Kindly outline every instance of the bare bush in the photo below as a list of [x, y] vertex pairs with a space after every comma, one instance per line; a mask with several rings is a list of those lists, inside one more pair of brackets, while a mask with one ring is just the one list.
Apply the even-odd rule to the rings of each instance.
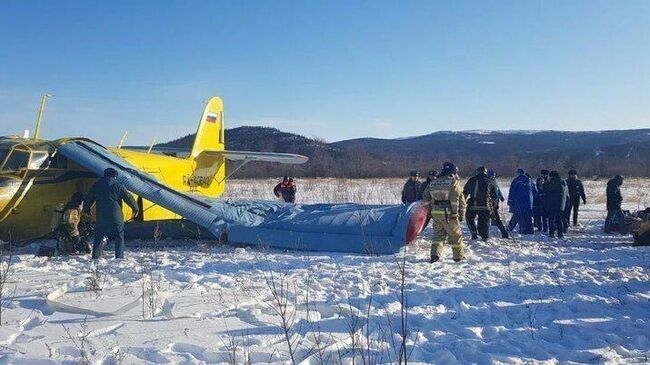
[[79, 327], [76, 331], [70, 328], [63, 325], [62, 326], [65, 332], [64, 338], [70, 341], [75, 349], [79, 352], [81, 358], [80, 363], [84, 365], [90, 365], [92, 362], [92, 358], [96, 351], [89, 342], [88, 340], [90, 333], [88, 326], [87, 319], [87, 315]]
[[6, 245], [0, 242], [0, 327], [3, 323], [2, 316], [4, 307], [12, 300], [7, 291], [7, 285], [14, 273], [13, 266], [13, 248], [12, 241], [11, 238]]
[[92, 292], [98, 297], [103, 290], [105, 286], [106, 282], [106, 274], [102, 273], [98, 265], [96, 265], [91, 269], [90, 274], [84, 281], [87, 290]]

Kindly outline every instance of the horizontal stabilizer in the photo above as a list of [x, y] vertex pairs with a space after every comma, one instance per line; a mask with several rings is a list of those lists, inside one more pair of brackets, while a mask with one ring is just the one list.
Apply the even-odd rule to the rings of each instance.
[[224, 150], [220, 151], [216, 150], [205, 150], [201, 152], [207, 156], [224, 157], [229, 160], [234, 161], [253, 161], [274, 162], [288, 164], [301, 164], [306, 163], [309, 159], [308, 157], [296, 154], [285, 153], [265, 152], [237, 151], [230, 151]]

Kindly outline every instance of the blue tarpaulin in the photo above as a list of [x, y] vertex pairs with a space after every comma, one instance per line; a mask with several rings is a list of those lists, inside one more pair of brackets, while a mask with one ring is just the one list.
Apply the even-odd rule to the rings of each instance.
[[301, 250], [385, 254], [397, 252], [405, 244], [415, 239], [422, 229], [428, 212], [424, 204], [415, 203], [408, 206], [395, 205], [325, 204], [292, 204], [273, 201], [248, 200], [236, 201], [192, 195], [177, 191], [159, 182], [156, 178], [137, 169], [125, 160], [92, 141], [86, 140], [73, 140], [62, 145], [58, 151], [98, 175], [102, 175], [105, 168], [112, 167], [119, 171], [119, 179], [129, 191], [165, 208], [207, 229], [217, 237], [225, 237], [229, 242]]

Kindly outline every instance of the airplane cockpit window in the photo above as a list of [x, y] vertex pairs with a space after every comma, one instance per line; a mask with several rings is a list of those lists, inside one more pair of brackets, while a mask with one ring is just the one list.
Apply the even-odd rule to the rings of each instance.
[[41, 168], [49, 157], [48, 153], [44, 152], [33, 152], [32, 157], [29, 163], [29, 169], [35, 170]]
[[50, 166], [50, 169], [67, 169], [68, 165], [68, 161], [65, 156], [62, 155], [58, 153], [51, 157], [49, 168]]
[[27, 169], [30, 157], [30, 153], [27, 151], [17, 150], [13, 150], [8, 157], [5, 162], [2, 168], [2, 172], [19, 172], [23, 169]]
[[8, 150], [0, 150], [0, 166], [2, 166], [2, 164], [4, 161], [4, 160], [8, 153]]

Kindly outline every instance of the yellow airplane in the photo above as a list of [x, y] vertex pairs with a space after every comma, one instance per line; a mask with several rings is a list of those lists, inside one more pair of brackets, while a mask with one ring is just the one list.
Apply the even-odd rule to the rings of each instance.
[[[84, 138], [68, 138], [46, 141], [39, 138], [44, 101], [42, 102], [34, 138], [10, 136], [0, 138], [0, 240], [20, 241], [41, 237], [51, 232], [53, 225], [51, 221], [55, 211], [68, 201], [74, 192], [86, 193], [97, 178], [95, 174], [57, 152], [57, 148], [66, 143]], [[207, 103], [201, 116], [193, 146], [187, 157], [177, 157], [180, 151], [162, 151], [168, 154], [152, 153], [152, 147], [145, 151], [124, 148], [120, 146], [108, 148], [111, 152], [126, 160], [136, 168], [155, 177], [162, 183], [178, 191], [217, 197], [224, 193], [226, 186], [226, 159], [241, 162], [238, 168], [251, 161], [261, 161], [299, 164], [307, 162], [308, 158], [301, 155], [265, 152], [225, 151], [223, 100], [213, 96]], [[136, 221], [151, 221], [183, 218], [177, 214], [136, 196], [141, 214], [136, 217]], [[125, 220], [131, 216], [130, 208], [124, 207]]]

